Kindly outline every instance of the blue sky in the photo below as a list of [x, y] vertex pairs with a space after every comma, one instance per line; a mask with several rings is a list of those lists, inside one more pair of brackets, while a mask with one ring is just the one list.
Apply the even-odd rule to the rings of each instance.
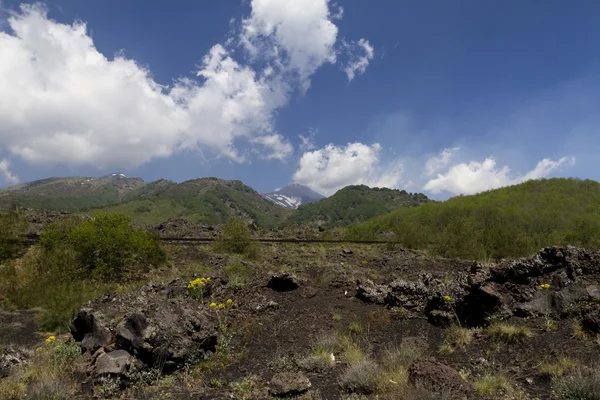
[[600, 4], [596, 1], [386, 1], [266, 0], [203, 2], [193, 1], [52, 1], [25, 7], [20, 1], [0, 0], [0, 168], [6, 185], [52, 176], [73, 175], [99, 176], [117, 170], [149, 180], [166, 178], [178, 181], [206, 176], [239, 179], [263, 193], [297, 180], [327, 195], [348, 184], [397, 187], [439, 198], [472, 193], [539, 177], [560, 176], [600, 179], [596, 155], [600, 149]]

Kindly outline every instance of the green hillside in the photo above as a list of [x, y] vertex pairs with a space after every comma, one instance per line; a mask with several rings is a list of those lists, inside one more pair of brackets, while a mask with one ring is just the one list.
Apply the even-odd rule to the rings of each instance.
[[179, 184], [162, 183], [160, 190], [151, 191], [147, 187], [140, 190], [146, 193], [137, 193], [138, 198], [122, 203], [99, 209], [98, 211], [114, 213], [124, 213], [131, 216], [135, 223], [146, 225], [160, 223], [172, 218], [183, 218], [193, 222], [208, 224], [220, 224], [232, 217], [240, 218], [261, 227], [272, 227], [284, 220], [290, 211], [274, 204], [263, 198], [258, 192], [238, 181], [230, 181], [213, 178], [202, 178], [184, 182]]
[[67, 177], [65, 178], [49, 178], [0, 189], [0, 208], [11, 208], [15, 206], [44, 210], [55, 210], [75, 212], [117, 203], [130, 193], [143, 188], [147, 184], [140, 178], [110, 177], [103, 178], [81, 177]]
[[400, 209], [348, 229], [347, 235], [352, 238], [379, 238], [392, 236], [394, 240], [407, 247], [424, 249], [441, 256], [480, 259], [529, 256], [542, 247], [561, 244], [600, 246], [600, 183], [591, 180], [563, 179], [556, 178], [531, 181], [470, 196], [459, 196], [443, 202], [429, 203], [417, 208]]
[[383, 188], [370, 188], [364, 185], [357, 185], [344, 187], [330, 197], [317, 202], [301, 205], [295, 214], [290, 217], [289, 222], [296, 225], [311, 223], [317, 223], [327, 227], [343, 226], [355, 223], [359, 223], [402, 207], [413, 207], [430, 201], [424, 194], [410, 194], [403, 190]]

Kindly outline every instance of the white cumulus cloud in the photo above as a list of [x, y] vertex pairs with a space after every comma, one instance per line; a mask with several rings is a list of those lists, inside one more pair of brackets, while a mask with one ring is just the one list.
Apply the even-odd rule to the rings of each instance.
[[492, 158], [487, 158], [482, 162], [474, 161], [453, 165], [445, 174], [439, 174], [425, 184], [424, 190], [437, 194], [446, 191], [455, 194], [471, 194], [506, 186], [520, 183], [528, 180], [546, 177], [553, 171], [565, 164], [573, 164], [576, 160], [571, 157], [564, 157], [556, 161], [548, 159], [544, 159], [537, 163], [536, 167], [524, 175], [520, 176], [511, 177], [511, 172], [508, 166], [496, 167], [496, 161]]
[[305, 152], [301, 157], [298, 169], [293, 176], [293, 182], [304, 184], [323, 194], [328, 196], [333, 194], [338, 190], [348, 185], [364, 184], [373, 187], [397, 187], [402, 177], [402, 164], [398, 162], [384, 163], [381, 159], [381, 146], [377, 143], [370, 146], [360, 143], [350, 143], [345, 146], [338, 146], [330, 144], [321, 149]]
[[244, 163], [248, 154], [258, 154], [267, 159], [283, 159], [293, 152], [292, 146], [273, 126], [277, 110], [285, 106], [296, 87], [307, 89], [312, 74], [325, 62], [335, 62], [336, 25], [332, 22], [327, 0], [297, 0], [293, 2], [253, 0], [251, 15], [244, 20], [238, 38], [252, 54], [251, 60], [236, 59], [227, 44], [215, 44], [203, 58], [196, 78], [185, 77], [166, 87], [154, 81], [149, 69], [120, 54], [110, 58], [97, 51], [84, 23], [63, 24], [49, 19], [45, 9], [39, 5], [22, 7], [7, 20], [9, 30], [0, 34], [0, 146], [31, 164], [44, 165], [91, 165], [100, 168], [134, 167], [158, 157], [169, 157], [183, 150], [199, 150]]
[[374, 55], [374, 49], [367, 39], [361, 39], [357, 42], [353, 42], [349, 44], [346, 44], [347, 48], [351, 49], [351, 57], [345, 66], [344, 71], [346, 73], [349, 82], [353, 80], [356, 75], [359, 75], [364, 73]]
[[441, 170], [448, 166], [456, 152], [457, 152], [461, 149], [458, 146], [453, 148], [447, 148], [442, 151], [439, 155], [432, 157], [427, 161], [425, 167], [425, 171], [426, 175], [430, 177], [434, 175]]
[[5, 181], [9, 183], [15, 184], [19, 182], [19, 180], [18, 176], [17, 176], [11, 172], [10, 167], [10, 162], [6, 159], [4, 159], [0, 161], [0, 172], [2, 175]]

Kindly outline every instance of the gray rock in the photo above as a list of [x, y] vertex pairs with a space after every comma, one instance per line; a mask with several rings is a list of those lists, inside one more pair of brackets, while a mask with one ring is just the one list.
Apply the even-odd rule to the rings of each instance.
[[385, 303], [393, 307], [396, 306], [400, 306], [406, 309], [411, 310], [422, 311], [426, 305], [430, 292], [426, 286], [417, 282], [409, 282], [401, 280], [396, 280], [389, 284], [389, 292], [386, 296]]
[[311, 383], [307, 377], [303, 373], [297, 372], [283, 372], [275, 374], [269, 384], [270, 388], [270, 392], [273, 396], [280, 397], [296, 396], [306, 392], [311, 387]]
[[384, 304], [387, 297], [390, 291], [388, 286], [382, 285], [378, 285], [374, 284], [371, 280], [367, 280], [363, 282], [358, 282], [357, 288], [356, 297], [366, 302], [378, 304]]
[[127, 372], [132, 360], [131, 354], [124, 350], [117, 350], [109, 353], [102, 354], [97, 358], [93, 372], [95, 376], [109, 375], [115, 377], [120, 376], [124, 376]]
[[0, 349], [0, 378], [4, 378], [10, 375], [13, 370], [17, 367], [23, 364], [28, 362], [28, 354], [24, 351], [17, 349], [9, 348]]

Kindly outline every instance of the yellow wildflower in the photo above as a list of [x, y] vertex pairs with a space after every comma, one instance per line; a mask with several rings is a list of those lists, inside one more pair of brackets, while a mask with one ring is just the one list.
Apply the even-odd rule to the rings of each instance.
[[38, 349], [37, 347], [35, 351], [39, 351], [38, 352], [43, 350], [42, 347], [38, 347]]
[[226, 302], [227, 305], [231, 305], [233, 304], [233, 300], [232, 299], [228, 299]]
[[51, 343], [55, 341], [56, 339], [57, 338], [53, 335], [49, 336], [45, 341], [47, 343]]
[[221, 309], [225, 309], [225, 304], [221, 303], [219, 305], [218, 303], [218, 308]]
[[446, 302], [451, 302], [452, 300], [451, 296], [447, 295], [445, 296], [443, 296], [443, 300]]
[[539, 289], [544, 290], [546, 290], [550, 288], [550, 284], [546, 283], [539, 285]]
[[187, 286], [188, 289], [194, 289], [207, 285], [212, 280], [208, 277], [204, 277], [206, 278], [197, 278], [189, 282]]
[[218, 307], [217, 306], [217, 304], [215, 302], [211, 302], [209, 306], [212, 308]]

